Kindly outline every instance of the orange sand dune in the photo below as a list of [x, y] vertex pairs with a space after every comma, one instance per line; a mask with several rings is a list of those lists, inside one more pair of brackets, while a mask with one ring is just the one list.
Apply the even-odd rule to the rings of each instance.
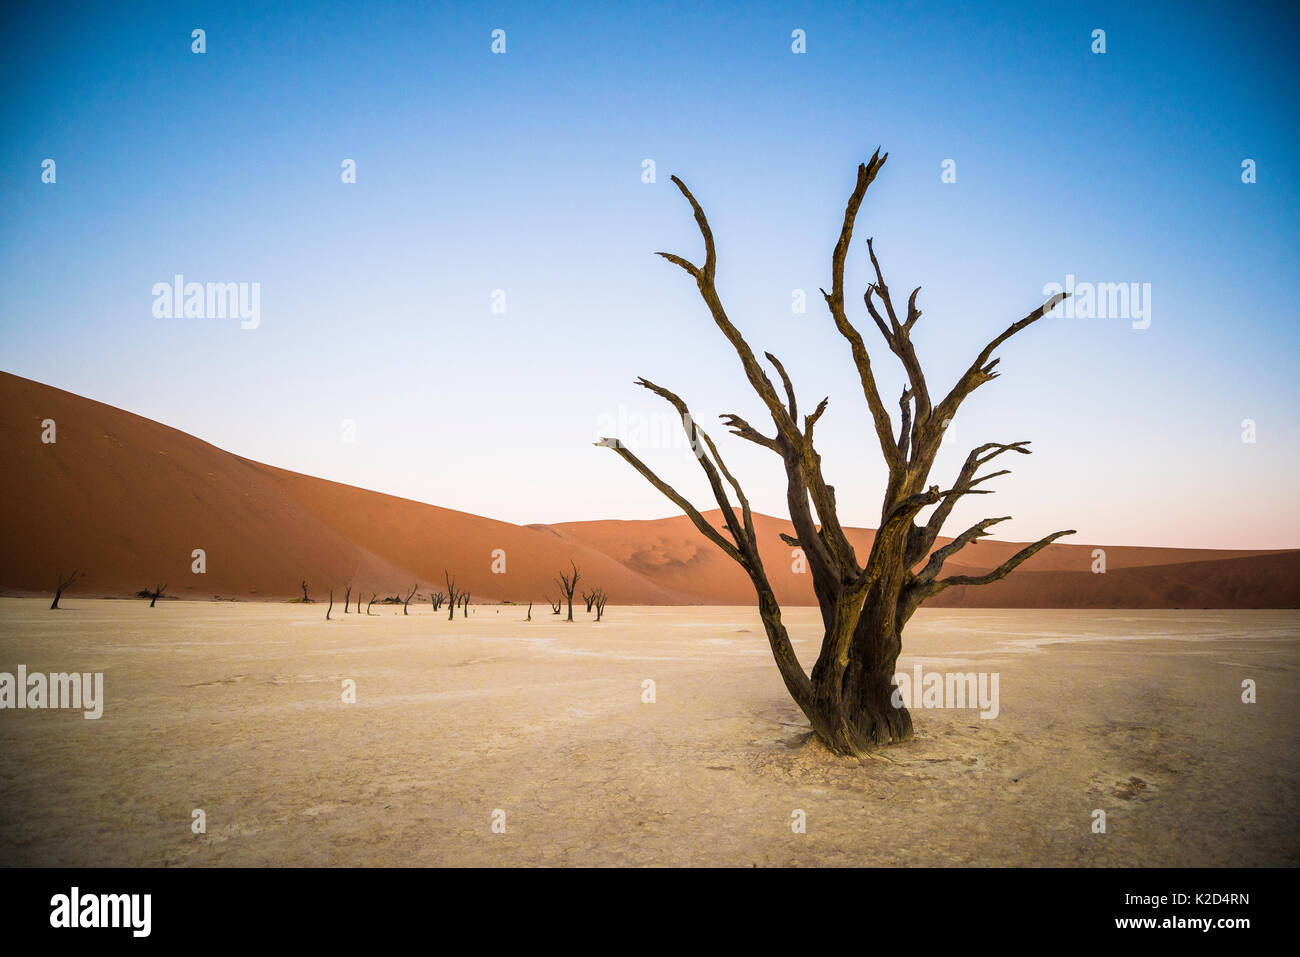
[[[0, 474], [0, 530], [6, 546], [0, 554], [0, 592], [25, 594], [51, 591], [58, 571], [84, 566], [88, 576], [69, 593], [123, 597], [154, 583], [166, 583], [170, 594], [186, 597], [292, 598], [305, 577], [313, 598], [323, 599], [331, 586], [339, 600], [349, 580], [357, 593], [394, 594], [418, 583], [422, 593], [442, 587], [442, 569], [450, 569], [475, 601], [537, 601], [554, 592], [553, 575], [572, 558], [582, 569], [584, 582], [603, 586], [616, 604], [749, 604], [754, 599], [747, 578], [682, 516], [650, 521], [607, 521], [519, 526], [293, 473], [232, 455], [176, 429], [9, 373], [0, 373], [0, 435], [5, 459]], [[1300, 551], [1221, 551], [1201, 549], [1106, 547], [1107, 574], [1091, 574], [1092, 545], [1056, 545], [1043, 550], [1004, 581], [980, 588], [952, 588], [935, 600], [938, 605], [980, 607], [1300, 607]], [[766, 568], [780, 599], [787, 604], [813, 604], [809, 576], [792, 571], [791, 551], [778, 536], [793, 531], [787, 521], [756, 515]], [[992, 569], [1020, 546], [986, 539], [950, 560], [948, 574]], [[872, 530], [848, 530], [861, 559], [869, 552]], [[58, 442], [42, 444], [40, 422], [47, 417], [58, 422]], [[206, 552], [206, 574], [192, 573], [192, 550]], [[506, 573], [491, 571], [496, 548], [506, 552]]]

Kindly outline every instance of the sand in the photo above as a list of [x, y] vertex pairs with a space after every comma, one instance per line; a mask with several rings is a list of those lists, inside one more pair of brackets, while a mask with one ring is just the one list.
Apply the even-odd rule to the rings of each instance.
[[[806, 741], [806, 722], [785, 694], [751, 609], [610, 607], [605, 621], [565, 623], [544, 613], [525, 624], [521, 608], [483, 605], [453, 623], [425, 608], [324, 622], [321, 605], [85, 600], [70, 596], [56, 613], [45, 601], [0, 598], [0, 671], [103, 671], [106, 703], [99, 721], [68, 711], [0, 711], [0, 865], [1050, 865], [1293, 865], [1298, 862], [1299, 614], [1287, 611], [987, 611], [922, 609], [907, 630], [901, 669], [997, 672], [1001, 713], [987, 721], [971, 710], [918, 710], [916, 740], [863, 761], [834, 757]], [[812, 662], [819, 637], [813, 609], [789, 609], [786, 616], [802, 660]], [[1257, 682], [1258, 704], [1240, 702], [1244, 678]], [[341, 702], [343, 679], [356, 681], [356, 704]], [[205, 811], [207, 833], [192, 833], [192, 810]], [[1106, 834], [1091, 831], [1097, 808], [1107, 812]], [[655, 681], [655, 703], [642, 703], [644, 679]], [[497, 809], [505, 812], [505, 833], [491, 829]], [[791, 830], [797, 810], [804, 811], [806, 833]]]

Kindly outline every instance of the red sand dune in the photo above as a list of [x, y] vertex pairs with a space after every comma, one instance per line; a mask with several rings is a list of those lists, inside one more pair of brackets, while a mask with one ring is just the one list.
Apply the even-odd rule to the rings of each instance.
[[[754, 596], [745, 575], [680, 516], [652, 521], [607, 521], [519, 526], [293, 473], [229, 454], [185, 433], [130, 413], [10, 374], [0, 372], [0, 438], [3, 442], [0, 591], [11, 595], [51, 592], [58, 572], [85, 567], [88, 576], [68, 596], [126, 596], [155, 583], [167, 583], [167, 593], [184, 597], [293, 598], [305, 577], [315, 599], [352, 581], [355, 593], [391, 595], [418, 583], [423, 593], [440, 588], [445, 567], [476, 601], [537, 601], [556, 592], [552, 577], [573, 558], [583, 571], [583, 584], [601, 584], [616, 604], [750, 604]], [[1043, 550], [1007, 579], [989, 586], [948, 589], [931, 604], [952, 607], [1300, 607], [1300, 550], [1268, 551], [1106, 547], [1107, 574], [1090, 573], [1092, 545], [1055, 545]], [[766, 566], [779, 598], [787, 604], [813, 604], [809, 577], [792, 572], [791, 550], [778, 539], [790, 523], [756, 515]], [[1019, 544], [985, 540], [949, 560], [948, 573], [987, 571], [1014, 552]], [[849, 529], [860, 558], [869, 551], [872, 530]], [[57, 421], [57, 443], [42, 444], [40, 422], [48, 417]], [[190, 571], [194, 548], [206, 550], [206, 574]], [[493, 549], [506, 551], [506, 574], [491, 573]]]

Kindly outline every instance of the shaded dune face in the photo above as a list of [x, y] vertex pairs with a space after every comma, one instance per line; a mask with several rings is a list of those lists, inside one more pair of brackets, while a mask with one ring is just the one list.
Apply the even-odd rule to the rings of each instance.
[[[443, 569], [450, 569], [475, 601], [531, 601], [556, 592], [553, 577], [573, 559], [583, 571], [579, 588], [600, 584], [617, 604], [752, 604], [754, 596], [746, 575], [681, 516], [649, 521], [605, 521], [520, 526], [306, 476], [241, 458], [168, 426], [20, 377], [0, 372], [0, 536], [0, 590], [10, 594], [51, 593], [60, 571], [87, 570], [68, 597], [131, 595], [154, 583], [166, 583], [168, 594], [183, 597], [295, 598], [306, 578], [312, 598], [324, 601], [331, 586], [339, 602], [349, 580], [357, 594], [402, 595], [418, 582], [422, 593], [442, 587]], [[1107, 574], [1091, 574], [1093, 545], [1053, 544], [1002, 581], [978, 588], [950, 588], [933, 603], [942, 607], [1300, 607], [1300, 551], [1266, 551], [1106, 547]], [[797, 571], [792, 551], [778, 536], [794, 531], [784, 519], [755, 515], [763, 558], [780, 602], [813, 605], [810, 577]], [[1024, 544], [986, 540], [949, 562], [948, 574], [979, 573], [997, 566]], [[847, 529], [856, 550], [865, 557], [874, 535], [870, 529]], [[42, 421], [56, 420], [57, 442], [42, 443]], [[495, 549], [506, 552], [506, 573], [491, 571]], [[206, 573], [192, 571], [194, 549], [203, 549]], [[705, 515], [720, 525], [717, 511]]]

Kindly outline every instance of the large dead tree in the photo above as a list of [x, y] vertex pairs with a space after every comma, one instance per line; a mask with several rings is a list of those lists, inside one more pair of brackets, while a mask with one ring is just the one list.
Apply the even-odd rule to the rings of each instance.
[[49, 610], [57, 610], [59, 607], [59, 602], [64, 591], [79, 579], [85, 576], [84, 570], [74, 570], [71, 574], [65, 577], [61, 572], [58, 575], [56, 587], [56, 592]]
[[726, 530], [716, 527], [617, 439], [602, 439], [686, 514], [701, 533], [744, 568], [754, 586], [767, 639], [787, 689], [810, 722], [817, 737], [836, 753], [859, 755], [878, 745], [906, 740], [913, 733], [909, 710], [892, 706], [893, 683], [903, 627], [923, 601], [954, 585], [980, 585], [1001, 579], [1048, 544], [1073, 531], [1058, 531], [1024, 548], [988, 574], [940, 576], [946, 559], [983, 536], [1002, 518], [986, 519], [959, 534], [949, 545], [933, 549], [944, 522], [960, 498], [989, 491], [975, 487], [1008, 470], [977, 474], [981, 467], [1004, 452], [1028, 453], [1027, 442], [987, 443], [970, 452], [954, 483], [946, 489], [926, 484], [945, 430], [966, 397], [997, 376], [995, 349], [1049, 312], [1066, 296], [1059, 293], [1002, 332], [983, 349], [947, 394], [934, 401], [909, 335], [922, 313], [917, 307], [918, 288], [908, 297], [905, 314], [897, 311], [870, 240], [865, 244], [875, 278], [863, 296], [868, 313], [902, 366], [909, 383], [900, 397], [900, 423], [896, 430], [880, 394], [864, 340], [845, 312], [844, 272], [856, 216], [867, 190], [888, 157], [878, 152], [860, 166], [831, 259], [831, 290], [822, 292], [837, 330], [847, 340], [888, 472], [878, 529], [866, 562], [860, 562], [838, 519], [834, 488], [826, 481], [813, 440], [814, 428], [829, 403], [824, 399], [800, 421], [794, 387], [779, 359], [765, 352], [782, 385], [782, 396], [725, 310], [715, 287], [717, 261], [713, 235], [702, 207], [676, 175], [671, 179], [691, 205], [706, 248], [702, 266], [670, 253], [658, 253], [693, 277], [713, 319], [738, 355], [747, 379], [769, 412], [775, 432], [767, 435], [735, 414], [720, 417], [730, 432], [778, 454], [786, 471], [788, 509], [796, 535], [782, 538], [806, 556], [824, 628], [821, 650], [809, 675], [795, 655], [761, 559], [749, 502], [709, 436], [697, 425], [681, 397], [643, 378], [636, 381], [678, 410], [689, 441], [714, 493]]
[[567, 573], [560, 572], [555, 580], [567, 600], [568, 610], [567, 621], [573, 622], [573, 595], [580, 577], [580, 573], [575, 564], [571, 559], [571, 572]]

